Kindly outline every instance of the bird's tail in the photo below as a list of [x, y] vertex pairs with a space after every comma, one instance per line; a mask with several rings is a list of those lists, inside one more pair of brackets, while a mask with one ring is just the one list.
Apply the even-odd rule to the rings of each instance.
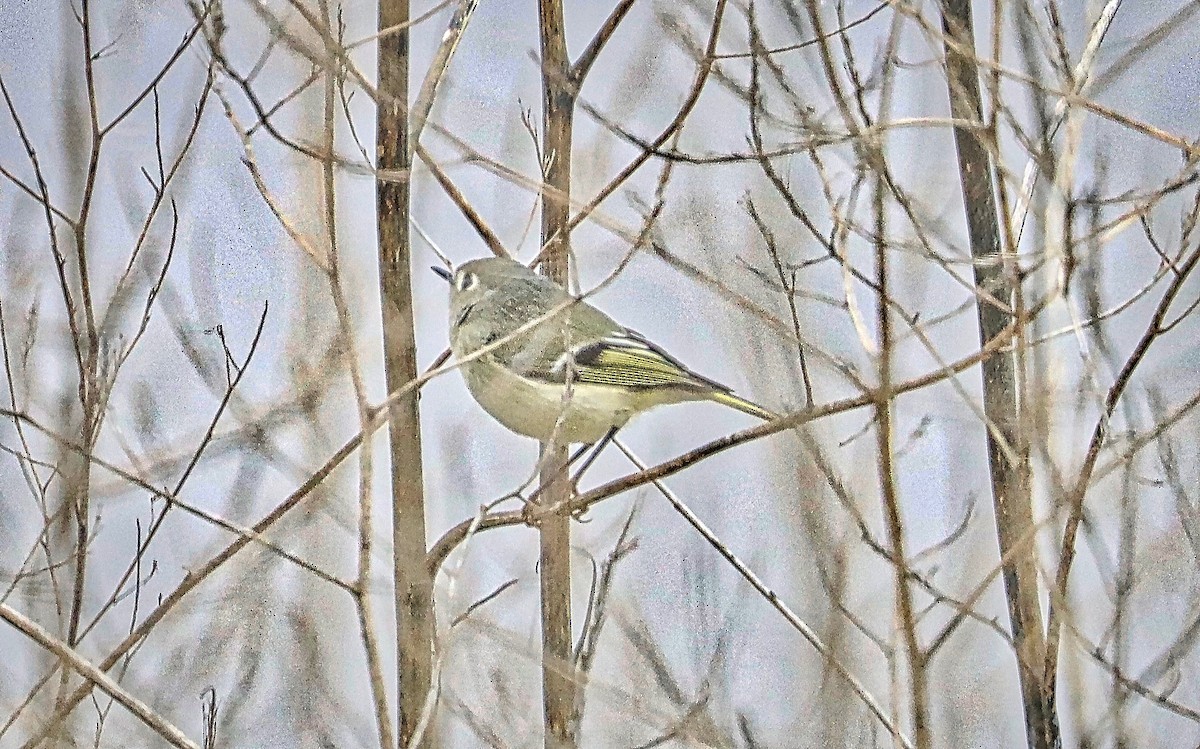
[[733, 408], [766, 421], [776, 419], [778, 415], [750, 401], [726, 391], [713, 391], [710, 396], [711, 400]]

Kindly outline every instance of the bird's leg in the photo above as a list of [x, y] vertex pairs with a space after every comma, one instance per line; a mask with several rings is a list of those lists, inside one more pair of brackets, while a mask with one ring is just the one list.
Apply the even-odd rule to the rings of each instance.
[[[615, 426], [610, 428], [602, 438], [592, 445], [582, 447], [575, 457], [581, 456], [584, 450], [590, 449], [590, 453], [581, 466], [571, 479], [570, 488], [570, 496], [574, 497], [578, 495], [578, 484], [583, 475], [591, 466], [603, 450], [615, 437], [620, 427]], [[584, 509], [574, 513], [577, 520], [582, 516]]]
[[[569, 471], [571, 466], [590, 451], [582, 466], [571, 479], [570, 492], [571, 497], [577, 494], [577, 484], [582, 475], [592, 464], [598, 456], [599, 452], [613, 439], [619, 428], [614, 426], [599, 440], [594, 443], [583, 444], [573, 453], [569, 457], [561, 469], [564, 475]], [[528, 499], [520, 498], [528, 505], [537, 501], [543, 491], [543, 487], [538, 487]]]
[[618, 432], [619, 427], [611, 427], [600, 440], [590, 445], [585, 445], [580, 448], [568, 463], [569, 466], [572, 463], [586, 451], [591, 451], [582, 465], [575, 475], [572, 480], [573, 490], [581, 477], [590, 467], [598, 457], [600, 453], [612, 440]]
[[592, 444], [582, 444], [568, 459], [564, 466], [564, 470], [569, 468], [572, 465], [592, 447]]

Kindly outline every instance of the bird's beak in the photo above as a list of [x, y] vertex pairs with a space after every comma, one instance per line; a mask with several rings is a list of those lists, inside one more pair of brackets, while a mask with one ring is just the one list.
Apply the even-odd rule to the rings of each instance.
[[452, 282], [452, 275], [450, 271], [444, 268], [437, 266], [432, 266], [431, 270], [448, 282]]

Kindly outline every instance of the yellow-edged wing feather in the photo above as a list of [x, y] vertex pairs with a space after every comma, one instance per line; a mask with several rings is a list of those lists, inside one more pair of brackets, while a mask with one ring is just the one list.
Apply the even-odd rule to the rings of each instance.
[[622, 386], [636, 389], [673, 386], [689, 389], [708, 389], [715, 384], [704, 380], [652, 349], [624, 347], [603, 344], [600, 348], [592, 350], [576, 360], [576, 377], [579, 382]]
[[582, 383], [616, 386], [634, 389], [673, 388], [692, 391], [704, 398], [723, 404], [764, 420], [775, 418], [775, 414], [732, 393], [729, 388], [693, 372], [655, 345], [630, 330], [625, 336], [613, 336], [580, 348], [574, 354], [575, 381]]

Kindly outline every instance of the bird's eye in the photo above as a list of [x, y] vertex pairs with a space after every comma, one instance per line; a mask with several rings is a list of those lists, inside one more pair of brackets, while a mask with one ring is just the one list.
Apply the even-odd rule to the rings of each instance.
[[465, 292], [475, 286], [478, 281], [477, 275], [468, 271], [459, 274], [455, 282], [456, 289], [460, 292]]

